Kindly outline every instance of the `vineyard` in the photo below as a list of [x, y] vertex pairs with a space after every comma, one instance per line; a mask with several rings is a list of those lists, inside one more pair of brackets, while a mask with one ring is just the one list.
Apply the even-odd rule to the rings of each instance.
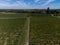
[[29, 37], [30, 41], [30, 45], [60, 45], [60, 18], [50, 17], [44, 16], [46, 17], [32, 17], [30, 20], [30, 39]]
[[19, 14], [0, 14], [0, 45], [59, 45], [60, 43], [60, 17], [48, 15], [45, 14], [45, 15], [40, 14], [42, 15], [38, 14], [39, 15], [35, 14], [29, 14], [27, 13], [23, 14], [25, 13], [21, 13]]
[[0, 45], [26, 45], [26, 42], [27, 38], [26, 40], [27, 36], [27, 26], [26, 28], [27, 24], [26, 26], [27, 21], [26, 23], [27, 19], [23, 17], [21, 19], [21, 14], [14, 14], [16, 15], [12, 14], [13, 15], [9, 14], [11, 15], [6, 15], [2, 14], [2, 16], [0, 13]]

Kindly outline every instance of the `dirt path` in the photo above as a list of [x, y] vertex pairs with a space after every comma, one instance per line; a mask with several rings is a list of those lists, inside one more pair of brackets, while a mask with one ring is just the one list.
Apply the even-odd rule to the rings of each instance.
[[0, 17], [0, 19], [12, 19], [23, 18], [27, 18], [25, 17]]
[[27, 31], [28, 29], [27, 34], [27, 41], [26, 45], [29, 45], [29, 36], [30, 24], [30, 17], [27, 17], [28, 27]]

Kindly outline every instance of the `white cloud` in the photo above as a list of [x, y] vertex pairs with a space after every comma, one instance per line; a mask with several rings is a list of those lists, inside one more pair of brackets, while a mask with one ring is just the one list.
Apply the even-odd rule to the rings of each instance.
[[[24, 0], [16, 0], [15, 2], [11, 3], [9, 2], [13, 0], [0, 0], [0, 8], [3, 8], [8, 9], [6, 8], [11, 9], [26, 9], [31, 8], [29, 9], [34, 8], [38, 8], [42, 6], [41, 5], [43, 6], [45, 6], [54, 1], [55, 0], [41, 0], [42, 1], [47, 1], [43, 4], [40, 4], [40, 5], [40, 6], [36, 5], [33, 6], [33, 5], [30, 5], [24, 2]], [[35, 0], [34, 1], [35, 3], [34, 4], [37, 2], [37, 4], [40, 0]], [[40, 1], [40, 3], [41, 3], [41, 2]]]
[[33, 0], [36, 2], [41, 1], [39, 0]]
[[54, 1], [56, 0], [47, 0], [46, 3], [45, 3], [41, 6], [45, 6]]
[[11, 0], [4, 0], [6, 1], [2, 0], [0, 2], [0, 8], [3, 8], [8, 9], [6, 8], [11, 9], [11, 8], [14, 9], [21, 9], [30, 8], [30, 6], [28, 6], [25, 2], [18, 0], [15, 2], [11, 4], [10, 2], [6, 2]]

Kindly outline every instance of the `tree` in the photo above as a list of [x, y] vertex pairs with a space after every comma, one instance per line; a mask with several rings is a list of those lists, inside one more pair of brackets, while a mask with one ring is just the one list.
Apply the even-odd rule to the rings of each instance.
[[47, 14], [50, 14], [50, 8], [48, 7], [46, 11]]

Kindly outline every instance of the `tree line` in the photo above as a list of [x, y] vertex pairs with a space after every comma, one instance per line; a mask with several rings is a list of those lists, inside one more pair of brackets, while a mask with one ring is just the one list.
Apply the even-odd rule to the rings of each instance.
[[28, 9], [23, 10], [25, 9], [15, 10], [11, 10], [13, 9], [9, 10], [10, 9], [5, 10], [0, 10], [0, 12], [6, 12], [17, 13], [34, 13], [45, 14], [59, 14], [60, 12], [60, 10], [54, 9], [54, 10], [49, 8], [49, 7], [46, 9], [30, 9], [26, 10]]

